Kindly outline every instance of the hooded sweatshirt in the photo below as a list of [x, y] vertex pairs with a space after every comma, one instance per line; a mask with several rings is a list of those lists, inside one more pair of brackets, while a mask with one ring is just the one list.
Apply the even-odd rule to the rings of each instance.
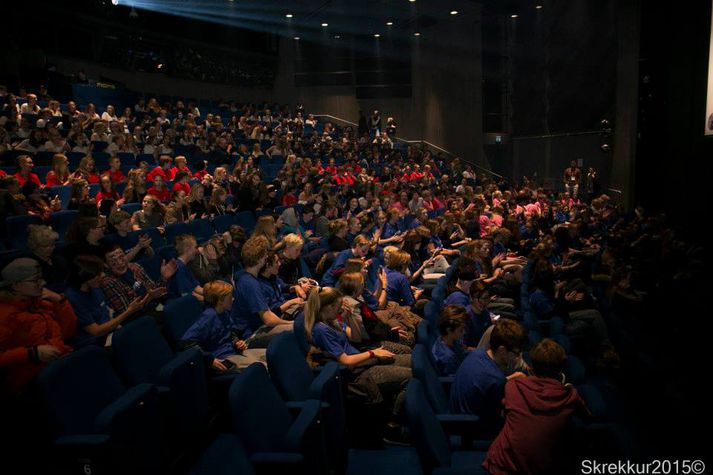
[[574, 387], [565, 385], [554, 379], [531, 376], [509, 380], [505, 386], [505, 394], [503, 402], [505, 423], [501, 431], [489, 449], [483, 466], [491, 475], [508, 474], [544, 474], [553, 473], [558, 448], [561, 443], [570, 416], [576, 412], [587, 414], [586, 406]]

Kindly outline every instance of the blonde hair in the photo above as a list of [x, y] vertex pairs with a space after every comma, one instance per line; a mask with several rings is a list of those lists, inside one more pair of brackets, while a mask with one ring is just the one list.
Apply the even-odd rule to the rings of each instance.
[[[82, 173], [89, 173], [89, 171], [88, 167], [90, 162], [94, 164], [94, 160], [89, 154], [81, 159], [76, 170]], [[96, 166], [94, 172], [96, 173]]]
[[311, 333], [313, 328], [316, 323], [321, 322], [321, 309], [335, 302], [343, 297], [342, 292], [337, 289], [329, 287], [324, 288], [314, 287], [311, 291], [307, 301], [304, 307], [304, 324], [308, 340], [311, 340]]
[[233, 286], [223, 281], [217, 280], [206, 283], [203, 288], [204, 294], [204, 300], [205, 304], [211, 307], [217, 307], [218, 303], [233, 292]]
[[286, 247], [290, 247], [294, 248], [304, 245], [304, 241], [302, 237], [298, 234], [294, 233], [287, 234], [282, 240]]
[[348, 226], [348, 222], [344, 219], [336, 219], [329, 224], [329, 233], [330, 235], [334, 235], [338, 232], [343, 229], [346, 229]]
[[396, 246], [390, 245], [385, 247], [383, 252], [384, 254], [384, 261], [387, 262], [392, 254], [399, 251], [400, 249]]
[[399, 250], [391, 253], [387, 256], [389, 257], [385, 256], [385, 262], [388, 267], [393, 270], [402, 271], [406, 269], [409, 264], [411, 260], [411, 255], [405, 251]]

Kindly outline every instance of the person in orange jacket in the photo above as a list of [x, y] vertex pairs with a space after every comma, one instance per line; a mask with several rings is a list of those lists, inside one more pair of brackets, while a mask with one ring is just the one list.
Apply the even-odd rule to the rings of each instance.
[[72, 351], [71, 347], [66, 343], [75, 333], [77, 319], [71, 305], [64, 296], [46, 289], [39, 263], [35, 260], [28, 258], [17, 258], [1, 271], [0, 292], [0, 367], [5, 374], [4, 382], [7, 390], [14, 393], [19, 393], [26, 389], [36, 376], [47, 364]]

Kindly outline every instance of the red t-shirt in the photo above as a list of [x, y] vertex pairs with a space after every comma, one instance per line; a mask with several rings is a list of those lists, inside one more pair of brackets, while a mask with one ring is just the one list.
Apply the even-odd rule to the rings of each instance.
[[170, 200], [171, 193], [169, 189], [164, 187], [162, 190], [158, 190], [158, 189], [154, 187], [150, 187], [147, 191], [147, 193], [155, 197], [160, 201], [164, 202]]
[[98, 204], [104, 199], [111, 199], [117, 201], [121, 198], [120, 197], [119, 194], [115, 190], [111, 192], [107, 192], [99, 191], [97, 194], [95, 198], [96, 203]]
[[290, 193], [291, 194], [287, 194], [282, 197], [282, 205], [285, 206], [291, 206], [298, 203], [297, 197]]
[[200, 171], [196, 172], [195, 172], [193, 176], [201, 180], [209, 173], [205, 170]]
[[121, 170], [112, 171], [111, 169], [104, 171], [103, 175], [109, 176], [111, 179], [112, 183], [120, 183], [125, 181], [126, 177]]
[[174, 183], [173, 186], [172, 191], [181, 190], [185, 190], [183, 191], [187, 194], [186, 195], [190, 194], [191, 189], [189, 184], [187, 183]]
[[162, 168], [157, 166], [147, 174], [146, 178], [147, 182], [152, 183], [153, 183], [154, 179], [156, 175], [160, 175], [164, 180], [165, 181], [170, 181], [167, 171]]
[[49, 171], [46, 176], [45, 183], [47, 187], [58, 186], [63, 186], [63, 182], [62, 184], [57, 178], [57, 176], [54, 171]]
[[43, 186], [42, 185], [38, 176], [34, 173], [30, 172], [27, 177], [25, 177], [19, 172], [14, 175], [18, 180], [20, 188], [24, 185], [27, 180], [31, 180], [30, 181], [35, 183], [39, 186]]
[[96, 173], [92, 173], [88, 175], [85, 178], [89, 184], [96, 184], [100, 183], [101, 179], [101, 177]]
[[175, 166], [169, 170], [168, 175], [170, 180], [174, 180], [176, 175], [178, 171], [184, 171], [190, 175], [191, 173], [190, 169], [188, 167], [180, 168], [179, 168]]

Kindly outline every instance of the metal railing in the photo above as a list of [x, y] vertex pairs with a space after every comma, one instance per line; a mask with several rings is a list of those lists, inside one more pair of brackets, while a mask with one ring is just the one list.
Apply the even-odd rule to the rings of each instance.
[[[503, 179], [505, 177], [475, 163], [471, 160], [460, 157], [436, 145], [424, 140], [410, 140], [398, 137], [394, 137], [395, 141], [411, 145], [416, 145], [422, 149], [428, 149], [434, 155], [435, 155], [434, 151], [444, 155], [451, 160], [458, 158], [461, 162], [470, 166], [484, 173], [486, 173], [492, 176]], [[319, 118], [326, 118], [331, 121], [349, 125], [355, 128], [358, 128], [358, 124], [339, 117], [334, 116], [327, 114], [315, 114], [314, 117]]]

